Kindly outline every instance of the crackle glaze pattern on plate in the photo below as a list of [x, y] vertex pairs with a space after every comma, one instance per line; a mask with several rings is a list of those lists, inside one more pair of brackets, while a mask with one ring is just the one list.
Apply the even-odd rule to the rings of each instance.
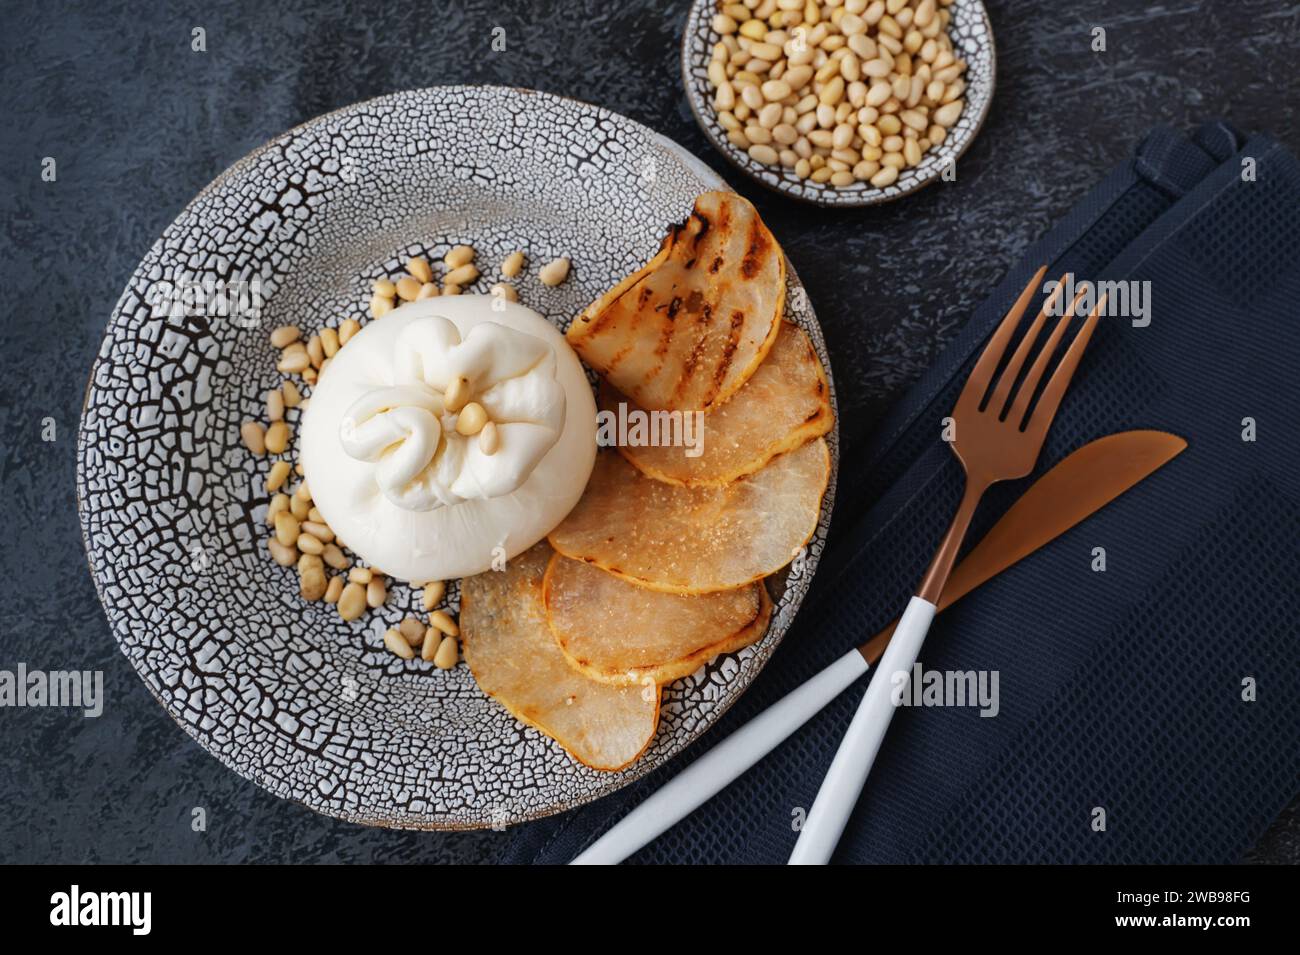
[[895, 183], [882, 189], [860, 181], [844, 188], [799, 179], [791, 169], [763, 165], [729, 141], [718, 121], [707, 71], [714, 46], [722, 39], [711, 25], [712, 18], [718, 10], [718, 0], [694, 0], [686, 21], [681, 54], [681, 72], [689, 104], [700, 127], [717, 150], [736, 167], [763, 186], [797, 199], [828, 207], [858, 207], [879, 204], [906, 196], [940, 177], [948, 163], [958, 160], [979, 132], [991, 103], [995, 87], [996, 53], [992, 29], [983, 3], [978, 0], [954, 0], [949, 31], [954, 47], [967, 62], [966, 107], [941, 145], [928, 151], [918, 165], [901, 172]]
[[[112, 316], [90, 380], [79, 436], [78, 505], [92, 574], [119, 646], [159, 701], [184, 729], [227, 766], [272, 792], [326, 814], [362, 823], [411, 828], [462, 828], [507, 825], [568, 809], [614, 791], [669, 759], [715, 722], [753, 679], [782, 639], [807, 589], [825, 540], [834, 491], [834, 473], [816, 532], [803, 557], [770, 583], [780, 595], [767, 637], [664, 689], [662, 726], [643, 759], [618, 774], [590, 771], [481, 693], [464, 663], [446, 673], [420, 661], [401, 661], [382, 647], [382, 631], [417, 609], [418, 594], [395, 582], [387, 607], [349, 625], [328, 605], [299, 599], [295, 573], [268, 560], [263, 459], [247, 454], [237, 435], [242, 420], [264, 418], [263, 395], [281, 382], [266, 333], [282, 323], [312, 329], [363, 314], [373, 278], [400, 273], [405, 257], [421, 253], [437, 261], [456, 243], [475, 245], [486, 290], [506, 253], [524, 248], [530, 265], [517, 283], [522, 300], [561, 327], [600, 293], [651, 258], [670, 224], [684, 220], [699, 192], [722, 185], [707, 168], [655, 132], [607, 110], [548, 95], [494, 87], [447, 87], [394, 94], [331, 113], [290, 131], [235, 164], [191, 202], [137, 267]], [[167, 286], [255, 278], [263, 284], [259, 309], [236, 316], [169, 313], [158, 293]], [[825, 343], [806, 295], [791, 270], [786, 312], [807, 331], [829, 373]], [[561, 253], [573, 258], [572, 277], [555, 289], [536, 280], [539, 266]], [[838, 431], [827, 436], [837, 463]]]

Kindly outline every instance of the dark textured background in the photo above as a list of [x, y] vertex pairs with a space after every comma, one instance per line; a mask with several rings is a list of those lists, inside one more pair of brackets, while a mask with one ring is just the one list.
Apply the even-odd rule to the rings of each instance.
[[[5, 2], [0, 43], [3, 241], [0, 280], [6, 306], [0, 360], [0, 665], [104, 670], [107, 707], [99, 720], [56, 709], [0, 709], [0, 861], [491, 861], [508, 835], [396, 833], [344, 824], [270, 796], [205, 755], [158, 706], [115, 646], [87, 573], [74, 504], [75, 432], [88, 372], [111, 309], [140, 257], [189, 199], [227, 166], [270, 137], [328, 110], [399, 89], [472, 81], [526, 86], [583, 99], [638, 119], [701, 155], [755, 202], [800, 272], [826, 330], [850, 453], [891, 400], [926, 366], [1021, 249], [1064, 212], [1156, 122], [1182, 126], [1222, 115], [1244, 130], [1267, 130], [1298, 151], [1300, 4], [1281, 2], [1091, 0], [988, 3], [998, 45], [998, 89], [987, 125], [959, 167], [959, 179], [879, 210], [830, 212], [794, 204], [743, 182], [707, 146], [690, 115], [679, 81], [678, 48], [687, 2], [333, 2], [293, 3]], [[1265, 862], [1300, 859], [1300, 825], [1294, 804], [1249, 856]], [[837, 522], [861, 508], [849, 472], [841, 483]], [[208, 832], [191, 833], [190, 813], [198, 805], [208, 812]], [[1107, 29], [1108, 53], [1090, 51], [1090, 30]], [[58, 182], [40, 181], [44, 156], [58, 160]], [[207, 53], [190, 52], [191, 29], [207, 31]], [[58, 441], [38, 440], [46, 416], [57, 421]], [[491, 52], [493, 28], [506, 29], [507, 51]]]

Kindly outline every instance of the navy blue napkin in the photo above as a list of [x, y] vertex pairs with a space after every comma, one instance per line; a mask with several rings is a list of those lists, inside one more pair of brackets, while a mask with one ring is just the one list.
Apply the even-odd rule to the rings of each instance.
[[[962, 475], [939, 430], [985, 340], [1039, 264], [1089, 280], [1127, 281], [1146, 295], [1146, 316], [1103, 318], [1041, 456], [1039, 472], [1095, 437], [1132, 428], [1160, 428], [1186, 437], [1189, 449], [1144, 483], [942, 614], [931, 631], [920, 660], [926, 669], [998, 672], [998, 713], [984, 718], [977, 707], [906, 708], [898, 713], [835, 858], [843, 862], [941, 862], [1200, 863], [1237, 861], [1300, 788], [1300, 670], [1296, 642], [1300, 605], [1300, 456], [1295, 451], [1300, 345], [1300, 164], [1275, 141], [1214, 122], [1188, 137], [1158, 128], [1012, 269], [936, 364], [896, 407], [868, 447], [842, 464], [839, 495], [867, 505], [862, 518], [837, 533], [799, 618], [771, 663], [719, 725], [676, 761], [610, 798], [514, 831], [503, 861], [565, 863], [688, 761], [899, 615], [957, 504]], [[865, 685], [865, 678], [741, 779], [635, 856], [633, 861], [661, 863], [783, 863]], [[1028, 484], [995, 487], [979, 512], [974, 541]]]

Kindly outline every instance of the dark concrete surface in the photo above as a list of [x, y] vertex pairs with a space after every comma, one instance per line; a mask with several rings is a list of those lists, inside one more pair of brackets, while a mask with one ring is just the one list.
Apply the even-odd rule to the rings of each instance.
[[[116, 648], [87, 573], [74, 504], [75, 432], [89, 368], [113, 305], [140, 257], [188, 200], [227, 166], [275, 134], [333, 108], [402, 88], [473, 82], [513, 84], [574, 96], [624, 113], [687, 145], [756, 202], [812, 294], [829, 342], [849, 449], [867, 435], [878, 415], [934, 357], [1020, 251], [1062, 214], [1156, 122], [1185, 127], [1214, 116], [1279, 136], [1292, 150], [1300, 149], [1300, 5], [1283, 2], [1081, 0], [989, 3], [998, 49], [998, 90], [987, 125], [960, 166], [959, 180], [877, 210], [830, 212], [795, 204], [743, 182], [708, 146], [692, 119], [679, 83], [678, 48], [687, 2], [360, 2], [275, 3], [5, 2], [0, 38], [3, 240], [0, 263], [5, 308], [0, 350], [0, 665], [103, 670], [107, 706], [98, 720], [57, 709], [0, 709], [0, 862], [491, 861], [509, 835], [393, 833], [336, 822], [262, 792], [206, 755], [165, 715]], [[1297, 861], [1300, 827], [1294, 805], [1252, 851], [1248, 861]], [[851, 481], [841, 481], [838, 521], [860, 508]], [[1090, 51], [1090, 30], [1107, 29], [1108, 52]], [[207, 53], [190, 51], [194, 27], [206, 30]], [[194, 807], [206, 809], [207, 832], [190, 830]], [[41, 162], [57, 160], [57, 182], [42, 182]], [[506, 52], [490, 49], [495, 27], [506, 30]], [[40, 441], [47, 419], [53, 419], [56, 441]]]

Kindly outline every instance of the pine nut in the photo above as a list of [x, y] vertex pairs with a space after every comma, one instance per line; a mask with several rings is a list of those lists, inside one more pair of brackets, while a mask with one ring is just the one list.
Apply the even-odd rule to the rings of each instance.
[[281, 390], [284, 399], [284, 403], [287, 408], [293, 408], [297, 407], [302, 403], [302, 399], [300, 391], [292, 381], [287, 380], [282, 383]]
[[313, 564], [304, 565], [299, 565], [300, 595], [305, 599], [311, 601], [320, 600], [326, 592], [327, 582], [323, 569]]
[[461, 294], [461, 287], [453, 283], [447, 283], [444, 286], [441, 294], [445, 296], [455, 296]]
[[300, 373], [308, 369], [312, 361], [304, 348], [303, 350], [284, 353], [276, 367], [278, 371], [288, 374]]
[[296, 545], [301, 553], [308, 554], [315, 556], [322, 556], [324, 549], [324, 543], [309, 533], [300, 533], [296, 541]]
[[441, 581], [431, 581], [425, 583], [422, 593], [422, 606], [425, 611], [432, 611], [441, 603], [445, 594], [445, 583]]
[[430, 613], [430, 624], [448, 636], [455, 637], [459, 636], [460, 632], [457, 624], [446, 611], [440, 610], [435, 610]]
[[444, 263], [450, 270], [454, 270], [463, 266], [473, 261], [476, 253], [472, 246], [465, 245], [457, 245], [450, 250], [444, 257]]
[[284, 547], [295, 545], [300, 533], [300, 521], [291, 513], [282, 511], [276, 515], [274, 523], [276, 538]]
[[501, 266], [501, 274], [507, 278], [513, 278], [519, 275], [523, 268], [525, 260], [523, 251], [515, 251], [506, 257]]
[[438, 287], [434, 282], [429, 282], [422, 285], [417, 293], [416, 300], [423, 300], [437, 296], [439, 293]]
[[346, 568], [348, 564], [348, 560], [346, 556], [336, 543], [329, 543], [324, 547], [322, 555], [324, 562], [334, 569], [338, 570], [342, 570]]
[[387, 298], [376, 295], [371, 298], [369, 305], [370, 314], [375, 318], [381, 318], [393, 310], [395, 301], [391, 298]]
[[423, 639], [421, 649], [421, 658], [426, 661], [431, 662], [435, 659], [437, 652], [443, 638], [443, 634], [435, 628], [430, 626], [426, 628]]
[[408, 275], [402, 277], [395, 282], [397, 296], [404, 301], [414, 301], [418, 294], [421, 283], [414, 278]]
[[348, 578], [350, 582], [365, 585], [369, 583], [373, 577], [373, 573], [371, 569], [366, 567], [356, 566], [349, 571]]
[[283, 454], [288, 446], [290, 438], [290, 432], [288, 424], [283, 419], [272, 423], [265, 433], [265, 446], [267, 451], [274, 454]]
[[433, 662], [438, 669], [448, 670], [456, 666], [459, 656], [457, 641], [454, 637], [448, 636], [441, 641], [435, 654]]
[[278, 327], [271, 332], [270, 337], [270, 342], [272, 346], [278, 349], [283, 349], [300, 338], [301, 333], [299, 327], [286, 325]]
[[365, 587], [359, 583], [351, 582], [344, 587], [337, 604], [338, 613], [344, 621], [356, 620], [365, 612], [367, 604], [367, 592]]
[[275, 518], [279, 513], [288, 511], [290, 500], [289, 495], [282, 493], [277, 493], [272, 496], [268, 509], [267, 516], [267, 524], [274, 527]]
[[265, 440], [265, 429], [260, 423], [253, 421], [245, 421], [241, 426], [240, 431], [241, 439], [244, 445], [252, 454], [260, 456], [265, 455], [267, 450]]
[[297, 562], [299, 555], [295, 547], [283, 545], [276, 537], [268, 538], [268, 548], [274, 561], [279, 565], [283, 567], [293, 566]]
[[756, 143], [750, 146], [747, 152], [750, 157], [756, 161], [768, 165], [776, 164], [778, 160], [778, 152], [769, 145]]
[[444, 279], [446, 283], [463, 287], [472, 284], [476, 281], [480, 274], [476, 266], [471, 263], [466, 263], [448, 272]]
[[539, 279], [544, 285], [552, 287], [560, 285], [567, 278], [570, 270], [570, 260], [564, 256], [553, 260], [541, 269], [539, 273]]
[[389, 628], [384, 633], [383, 640], [385, 647], [404, 660], [410, 660], [414, 658], [414, 651], [397, 629]]
[[372, 578], [366, 586], [366, 602], [369, 607], [376, 609], [384, 604], [387, 598], [387, 589], [382, 579], [377, 576], [372, 576]]
[[270, 468], [266, 480], [266, 492], [272, 492], [277, 491], [284, 483], [289, 476], [291, 469], [290, 464], [286, 461], [281, 460], [275, 462]]
[[341, 347], [349, 341], [360, 329], [360, 323], [354, 319], [349, 318], [340, 323], [339, 330], [339, 342]]
[[475, 435], [481, 431], [488, 420], [486, 411], [479, 403], [471, 401], [463, 407], [457, 418], [456, 431], [460, 434], [467, 437]]
[[865, 160], [855, 165], [852, 171], [854, 178], [860, 181], [868, 181], [880, 170], [879, 163]]
[[421, 284], [430, 283], [433, 277], [432, 271], [427, 259], [420, 257], [416, 257], [408, 260], [406, 264], [407, 272], [412, 276]]
[[397, 629], [411, 647], [420, 646], [427, 628], [418, 618], [409, 615], [402, 620]]
[[310, 534], [319, 541], [326, 544], [330, 543], [334, 541], [334, 531], [329, 529], [329, 524], [320, 524], [320, 522], [308, 520], [303, 522], [303, 533]]
[[892, 166], [885, 166], [869, 180], [872, 186], [879, 188], [884, 188], [892, 184], [897, 180], [898, 174], [898, 169]]
[[463, 376], [459, 376], [450, 383], [446, 389], [443, 397], [444, 409], [449, 413], [459, 413], [469, 401], [471, 392], [469, 380]]
[[306, 499], [299, 497], [296, 493], [290, 496], [290, 513], [300, 522], [307, 519], [310, 508], [310, 502]]
[[494, 455], [499, 448], [499, 431], [495, 422], [487, 421], [479, 432], [479, 449], [485, 455]]
[[372, 292], [374, 296], [392, 299], [396, 294], [396, 287], [394, 282], [387, 278], [380, 278], [375, 280], [372, 286]]
[[341, 346], [337, 330], [330, 327], [326, 327], [321, 330], [319, 334], [323, 351], [327, 359], [332, 358], [338, 351]]
[[964, 104], [962, 100], [956, 100], [938, 108], [935, 112], [933, 117], [936, 124], [946, 128], [955, 124], [963, 108]]
[[342, 576], [334, 576], [329, 579], [327, 587], [322, 599], [329, 604], [337, 604], [344, 588], [344, 582]]

